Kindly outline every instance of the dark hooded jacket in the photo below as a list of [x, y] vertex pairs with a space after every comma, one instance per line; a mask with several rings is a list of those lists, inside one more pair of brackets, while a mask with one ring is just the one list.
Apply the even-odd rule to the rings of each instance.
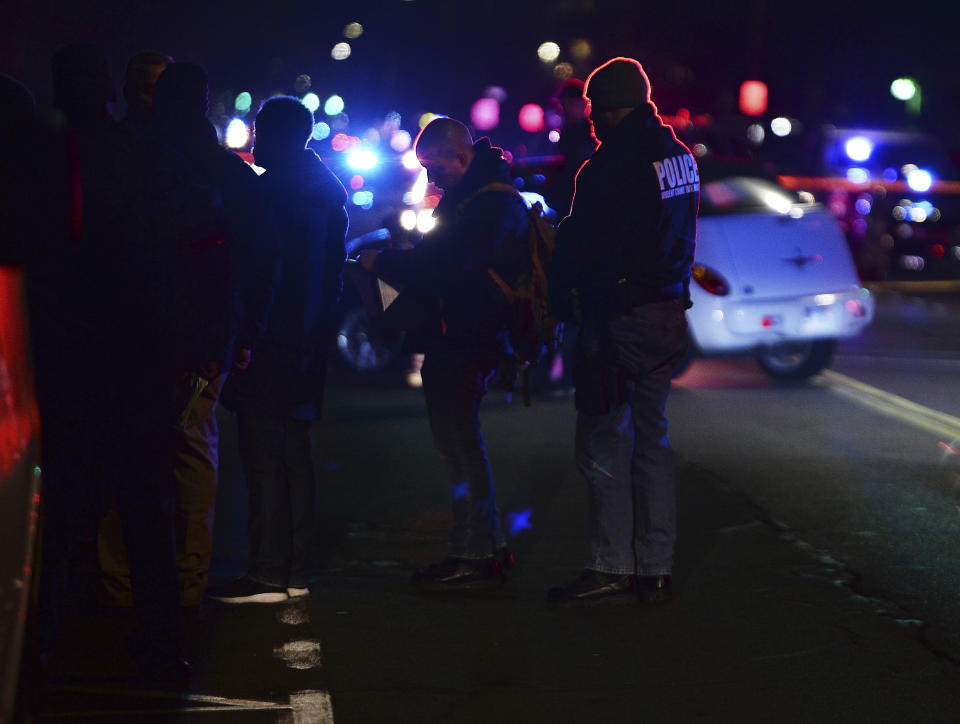
[[262, 414], [312, 420], [319, 412], [325, 379], [327, 352], [332, 339], [336, 309], [341, 289], [340, 275], [345, 257], [345, 238], [348, 222], [344, 207], [346, 192], [341, 183], [312, 150], [304, 150], [286, 163], [274, 163], [260, 178], [268, 204], [268, 221], [277, 244], [278, 264], [274, 297], [266, 327], [258, 344], [254, 346], [251, 365], [246, 371], [230, 378], [236, 386], [236, 403], [242, 408]]
[[623, 306], [674, 299], [687, 300], [696, 231], [696, 218], [699, 201], [699, 177], [693, 156], [661, 120], [652, 104], [646, 103], [624, 117], [577, 175], [571, 214], [561, 223], [550, 271], [551, 302], [562, 317], [570, 318], [570, 309], [563, 304], [570, 289], [577, 289], [585, 317], [604, 318], [624, 312]]
[[420, 330], [407, 330], [410, 351], [426, 352], [440, 350], [478, 358], [493, 358], [506, 354], [506, 302], [503, 294], [493, 281], [488, 270], [493, 267], [504, 280], [515, 280], [529, 265], [529, 223], [525, 204], [509, 191], [477, 192], [490, 183], [510, 183], [509, 168], [500, 148], [492, 147], [488, 138], [481, 138], [473, 146], [474, 158], [459, 183], [447, 190], [434, 213], [438, 226], [413, 250], [386, 250], [378, 258], [376, 273], [387, 281], [402, 284], [435, 311]]
[[186, 285], [180, 335], [187, 363], [218, 360], [229, 367], [234, 345], [250, 349], [263, 332], [273, 293], [274, 270], [270, 263], [275, 255], [272, 247], [275, 243], [266, 215], [265, 195], [253, 170], [234, 153], [220, 146], [214, 128], [205, 117], [183, 114], [159, 115], [150, 126], [148, 136], [183, 158], [191, 172], [193, 182], [211, 189], [219, 198], [222, 205], [223, 239], [214, 239], [200, 229], [191, 243], [190, 267], [185, 273]]

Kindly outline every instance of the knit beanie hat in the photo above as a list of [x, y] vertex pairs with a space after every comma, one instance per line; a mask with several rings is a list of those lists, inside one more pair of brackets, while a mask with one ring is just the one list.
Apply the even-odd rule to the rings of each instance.
[[649, 81], [640, 63], [632, 58], [618, 57], [608, 61], [594, 70], [587, 79], [584, 94], [590, 101], [593, 107], [600, 109], [635, 108], [650, 100], [650, 92]]

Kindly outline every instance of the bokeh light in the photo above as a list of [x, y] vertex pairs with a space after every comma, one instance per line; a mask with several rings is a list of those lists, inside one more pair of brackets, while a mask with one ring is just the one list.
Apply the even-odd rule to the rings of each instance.
[[912, 99], [916, 95], [917, 89], [915, 81], [909, 78], [899, 78], [891, 82], [890, 91], [894, 98], [903, 101], [907, 101]]
[[346, 42], [339, 42], [332, 47], [331, 56], [336, 61], [344, 60], [350, 57], [352, 50], [350, 44]]
[[570, 52], [575, 61], [584, 61], [591, 55], [592, 51], [591, 44], [586, 39], [580, 38], [573, 41], [570, 46]]
[[747, 127], [746, 134], [749, 141], [757, 145], [762, 144], [765, 139], [765, 132], [762, 125], [755, 123]]
[[404, 130], [395, 131], [390, 138], [389, 144], [392, 149], [398, 153], [402, 153], [408, 150], [412, 143], [412, 139], [410, 133]]
[[373, 192], [368, 190], [364, 190], [362, 191], [357, 191], [353, 194], [352, 199], [353, 204], [362, 208], [367, 209], [372, 208], [374, 197]]
[[565, 80], [573, 76], [573, 68], [571, 64], [567, 62], [560, 62], [555, 65], [553, 69], [553, 74], [556, 79], [561, 80]]
[[343, 35], [348, 39], [355, 39], [359, 37], [363, 34], [364, 30], [363, 26], [358, 22], [351, 22], [344, 28]]
[[294, 80], [294, 89], [296, 93], [302, 95], [311, 88], [312, 80], [310, 76], [306, 74], [301, 74]]
[[363, 176], [357, 174], [352, 176], [349, 182], [350, 187], [354, 190], [358, 190], [362, 188], [365, 184], [365, 180]]
[[316, 140], [323, 140], [329, 137], [331, 130], [329, 125], [324, 122], [318, 122], [313, 126], [312, 137]]
[[376, 153], [369, 149], [358, 149], [351, 152], [347, 159], [347, 163], [352, 169], [359, 170], [369, 170], [375, 168], [378, 162], [378, 157]]
[[519, 124], [524, 131], [533, 133], [541, 131], [544, 126], [544, 112], [542, 107], [536, 104], [530, 103], [522, 107], [518, 115], [518, 120]]
[[784, 137], [789, 135], [792, 131], [792, 124], [790, 120], [784, 117], [777, 117], [772, 120], [770, 124], [771, 130], [777, 137]]
[[409, 149], [401, 158], [401, 162], [405, 169], [413, 171], [421, 169], [421, 165], [414, 151]]
[[862, 184], [867, 183], [870, 179], [870, 174], [866, 169], [859, 167], [848, 168], [846, 174], [846, 178], [851, 182], [857, 184]]
[[320, 98], [314, 93], [310, 92], [303, 96], [302, 101], [303, 105], [307, 107], [312, 112], [316, 112], [320, 106]]
[[933, 178], [929, 171], [920, 168], [916, 168], [909, 171], [906, 175], [907, 183], [911, 189], [919, 193], [923, 193], [929, 191], [933, 182]]
[[418, 122], [418, 126], [421, 130], [429, 123], [433, 120], [439, 117], [436, 113], [428, 112], [421, 115]]
[[537, 52], [539, 59], [545, 63], [552, 63], [560, 56], [560, 48], [558, 44], [554, 42], [543, 42], [538, 48]]
[[484, 131], [488, 131], [496, 128], [499, 123], [500, 117], [500, 104], [495, 98], [479, 98], [473, 105], [471, 109], [470, 116], [472, 124], [479, 130]]
[[873, 144], [866, 138], [862, 136], [857, 136], [847, 140], [844, 147], [845, 152], [850, 159], [857, 162], [863, 162], [869, 159], [873, 151]]
[[556, 129], [552, 129], [548, 134], [548, 140], [552, 143], [558, 143], [560, 139], [560, 132]]
[[343, 112], [345, 105], [343, 99], [338, 95], [332, 95], [324, 102], [324, 113], [329, 116], [335, 116]]
[[245, 91], [238, 94], [234, 102], [234, 107], [237, 112], [244, 114], [248, 113], [252, 105], [252, 95], [248, 92]]
[[430, 232], [436, 225], [436, 220], [431, 209], [422, 209], [417, 216], [417, 230], [424, 234]]
[[758, 116], [764, 114], [767, 108], [768, 92], [767, 85], [761, 81], [751, 80], [742, 83], [740, 87], [739, 100], [739, 108], [742, 113], [749, 116]]
[[234, 118], [227, 125], [225, 136], [225, 144], [232, 149], [240, 149], [246, 146], [250, 140], [250, 132], [249, 128], [245, 122], [238, 118]]
[[402, 228], [408, 231], [411, 231], [415, 229], [417, 225], [417, 212], [411, 209], [403, 210], [400, 215], [399, 222]]
[[495, 99], [498, 103], [502, 104], [506, 102], [508, 95], [505, 89], [500, 86], [492, 85], [494, 86], [488, 86], [484, 91], [483, 96], [489, 98]]

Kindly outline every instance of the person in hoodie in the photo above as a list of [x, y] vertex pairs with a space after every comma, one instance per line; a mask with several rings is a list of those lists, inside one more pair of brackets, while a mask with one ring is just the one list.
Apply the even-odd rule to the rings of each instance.
[[[203, 379], [203, 387], [175, 434], [172, 483], [177, 490], [175, 528], [182, 606], [197, 607], [205, 595], [212, 552], [212, 530], [218, 471], [218, 430], [215, 409], [230, 369], [243, 370], [250, 360], [250, 349], [263, 330], [272, 293], [270, 235], [257, 211], [262, 199], [255, 171], [234, 153], [220, 146], [215, 129], [206, 117], [209, 86], [204, 68], [192, 63], [168, 61], [150, 88], [151, 111], [140, 108], [127, 131], [139, 134], [139, 140], [154, 145], [163, 161], [180, 161], [189, 174], [190, 184], [215, 194], [222, 205], [223, 235], [210, 236], [203, 229], [196, 233], [179, 283], [181, 308], [177, 310], [176, 342], [168, 349], [181, 376]], [[129, 607], [131, 599], [128, 568], [115, 509], [102, 520], [98, 537], [98, 555], [106, 597], [113, 603]], [[127, 68], [145, 64], [148, 69], [134, 74], [142, 90], [143, 78], [151, 76], [156, 54], [138, 54]], [[268, 258], [252, 260], [258, 254]]]
[[266, 171], [260, 178], [272, 234], [278, 241], [279, 268], [272, 308], [260, 342], [253, 349], [249, 368], [228, 380], [229, 396], [237, 414], [242, 463], [249, 491], [248, 535], [249, 551], [247, 575], [210, 589], [210, 597], [227, 603], [278, 602], [307, 594], [312, 568], [311, 554], [315, 541], [315, 510], [318, 483], [312, 460], [310, 427], [321, 411], [328, 350], [333, 340], [335, 311], [339, 299], [348, 219], [344, 206], [347, 191], [313, 151], [305, 147], [313, 128], [312, 112], [294, 97], [276, 97], [265, 102], [255, 119], [255, 159]]
[[628, 58], [614, 58], [593, 71], [585, 86], [592, 128], [600, 147], [577, 175], [571, 213], [559, 226], [556, 250], [548, 274], [553, 312], [582, 323], [575, 353], [574, 380], [577, 412], [576, 463], [588, 482], [590, 551], [586, 569], [570, 584], [549, 590], [556, 601], [585, 602], [638, 595], [643, 602], [664, 602], [671, 598], [670, 579], [676, 530], [674, 477], [665, 410], [674, 365], [684, 357], [688, 344], [686, 320], [699, 198], [699, 178], [694, 157], [660, 118], [650, 98], [650, 84], [639, 62]]
[[363, 266], [389, 282], [405, 285], [404, 293], [423, 300], [425, 309], [432, 309], [423, 328], [410, 333], [418, 352], [426, 353], [422, 369], [423, 389], [435, 447], [446, 464], [454, 518], [450, 556], [416, 573], [414, 582], [450, 587], [500, 582], [513, 560], [506, 546], [491, 473], [480, 426], [479, 408], [498, 363], [507, 351], [506, 329], [507, 305], [488, 270], [495, 269], [503, 279], [516, 279], [529, 265], [529, 221], [524, 203], [508, 189], [485, 190], [490, 183], [509, 184], [509, 168], [500, 148], [493, 147], [486, 137], [474, 142], [467, 128], [460, 122], [444, 116], [427, 124], [416, 139], [415, 151], [431, 182], [445, 193], [435, 211], [436, 229], [414, 249], [363, 252], [360, 259]]

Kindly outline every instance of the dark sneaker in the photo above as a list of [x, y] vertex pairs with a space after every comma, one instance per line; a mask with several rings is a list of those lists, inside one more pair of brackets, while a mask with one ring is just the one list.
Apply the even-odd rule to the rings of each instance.
[[285, 601], [289, 598], [286, 587], [263, 584], [245, 577], [210, 588], [208, 594], [210, 598], [226, 603], [275, 603]]
[[671, 576], [667, 575], [651, 576], [638, 576], [636, 586], [639, 597], [642, 603], [657, 604], [672, 602]]
[[452, 557], [430, 565], [414, 574], [410, 582], [417, 584], [433, 585], [452, 588], [456, 587], [463, 588], [480, 585], [501, 585], [504, 580], [504, 567], [514, 565], [512, 554], [504, 548], [505, 554], [502, 552], [496, 556], [492, 555], [481, 559], [468, 559]]
[[586, 569], [571, 583], [563, 587], [556, 587], [549, 589], [548, 596], [551, 601], [562, 603], [591, 603], [595, 602], [614, 603], [630, 603], [635, 602], [634, 589], [634, 575], [608, 574], [590, 569]]

